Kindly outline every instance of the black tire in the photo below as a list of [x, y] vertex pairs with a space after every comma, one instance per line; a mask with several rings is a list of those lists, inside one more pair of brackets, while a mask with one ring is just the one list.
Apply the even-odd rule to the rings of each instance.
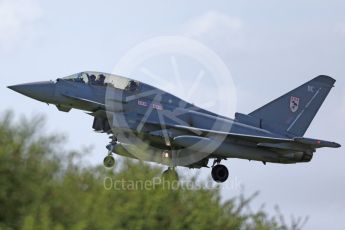
[[106, 168], [111, 168], [115, 165], [115, 161], [114, 157], [113, 157], [109, 155], [110, 156], [106, 156], [104, 159], [103, 163]]
[[222, 183], [226, 181], [227, 180], [229, 176], [229, 172], [225, 165], [217, 165], [213, 167], [212, 170], [211, 174], [214, 181], [218, 183]]

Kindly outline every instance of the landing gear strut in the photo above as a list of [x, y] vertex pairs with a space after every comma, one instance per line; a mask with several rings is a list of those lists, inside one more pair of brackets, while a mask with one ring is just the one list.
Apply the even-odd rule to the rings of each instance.
[[223, 165], [219, 164], [220, 163], [220, 159], [216, 159], [212, 167], [212, 171], [211, 174], [214, 181], [218, 183], [222, 183], [226, 181], [228, 179], [229, 175], [229, 173], [227, 167]]
[[179, 179], [179, 177], [175, 169], [170, 167], [162, 173], [162, 177], [167, 180], [178, 181]]
[[112, 139], [110, 143], [106, 147], [108, 150], [108, 155], [104, 158], [103, 162], [104, 166], [108, 168], [112, 168], [115, 164], [115, 160], [113, 156], [112, 157], [113, 151], [117, 143], [117, 139], [114, 135], [111, 139]]

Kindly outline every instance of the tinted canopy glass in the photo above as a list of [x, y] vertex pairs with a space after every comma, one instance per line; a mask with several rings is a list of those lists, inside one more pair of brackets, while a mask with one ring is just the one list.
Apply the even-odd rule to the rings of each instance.
[[65, 80], [70, 81], [87, 84], [102, 86], [111, 86], [118, 89], [124, 90], [133, 91], [137, 90], [139, 86], [139, 82], [124, 77], [111, 74], [104, 73], [98, 72], [93, 72], [87, 71], [89, 72], [82, 72], [66, 77], [62, 78]]

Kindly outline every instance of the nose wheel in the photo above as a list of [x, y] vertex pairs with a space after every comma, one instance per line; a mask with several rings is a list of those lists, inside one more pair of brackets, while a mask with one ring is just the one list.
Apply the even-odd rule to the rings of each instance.
[[[227, 180], [229, 176], [229, 172], [226, 166], [219, 164], [220, 162], [220, 160], [216, 160], [212, 169], [212, 170], [211, 174], [214, 181], [218, 183], [222, 183], [226, 181]], [[215, 163], [216, 163], [218, 164], [215, 165]]]
[[113, 136], [111, 141], [106, 147], [108, 150], [108, 155], [104, 158], [103, 163], [106, 168], [112, 168], [115, 164], [115, 160], [113, 156], [112, 155], [115, 147], [117, 143], [117, 138]]
[[105, 157], [103, 161], [103, 163], [106, 168], [112, 168], [115, 164], [115, 160], [113, 156], [109, 155]]

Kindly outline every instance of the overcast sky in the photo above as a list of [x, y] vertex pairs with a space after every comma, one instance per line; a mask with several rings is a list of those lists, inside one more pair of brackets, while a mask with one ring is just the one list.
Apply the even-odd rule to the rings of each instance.
[[[270, 0], [244, 1], [148, 1], [80, 1], [0, 0], [0, 53], [1, 87], [1, 111], [12, 109], [18, 114], [30, 116], [37, 114], [46, 114], [48, 130], [63, 132], [69, 136], [68, 148], [81, 148], [81, 146], [94, 146], [88, 161], [98, 163], [102, 162], [108, 140], [106, 135], [94, 133], [91, 128], [93, 119], [79, 110], [68, 113], [58, 112], [55, 107], [43, 104], [15, 93], [4, 87], [14, 84], [43, 80], [52, 80], [84, 70], [94, 70], [106, 72], [112, 72], [119, 61], [130, 49], [146, 40], [157, 36], [178, 35], [197, 40], [216, 53], [231, 71], [237, 94], [237, 112], [248, 113], [297, 86], [320, 74], [328, 74], [337, 80], [336, 85], [312, 124], [306, 135], [311, 137], [334, 141], [345, 144], [344, 132], [345, 102], [345, 2], [340, 0], [320, 1], [315, 0], [297, 1], [276, 1]], [[311, 216], [305, 229], [343, 229], [345, 214], [345, 157], [342, 149], [319, 149], [311, 163], [294, 165], [279, 165], [231, 159], [226, 162], [233, 180], [223, 190], [224, 198], [239, 194], [239, 190], [229, 188], [235, 179], [245, 186], [246, 193], [250, 194], [258, 190], [262, 193], [254, 204], [258, 208], [263, 202], [270, 211], [277, 203], [284, 214], [298, 216]], [[210, 169], [202, 169], [202, 176], [208, 176]], [[206, 90], [208, 85], [203, 82], [199, 87]]]

